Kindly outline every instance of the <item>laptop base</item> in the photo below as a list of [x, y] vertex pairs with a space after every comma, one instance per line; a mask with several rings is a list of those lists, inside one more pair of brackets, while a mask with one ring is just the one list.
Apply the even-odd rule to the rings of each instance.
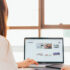
[[35, 65], [31, 65], [27, 68], [50, 68], [57, 69], [61, 69], [63, 65], [62, 63], [58, 64], [59, 63], [55, 64], [43, 64]]

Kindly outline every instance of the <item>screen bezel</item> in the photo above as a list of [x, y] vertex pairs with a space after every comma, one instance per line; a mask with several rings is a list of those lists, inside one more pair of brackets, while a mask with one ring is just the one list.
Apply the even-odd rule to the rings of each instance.
[[64, 63], [64, 43], [63, 38], [57, 38], [53, 37], [55, 38], [51, 37], [53, 38], [45, 37], [39, 37], [41, 38], [37, 37], [32, 38], [34, 37], [26, 37], [28, 38], [24, 38], [24, 61], [26, 59], [25, 56], [25, 48], [26, 50], [25, 45], [25, 41], [28, 39], [62, 39], [62, 48], [63, 58], [62, 56], [63, 61], [59, 62], [58, 61], [54, 62], [37, 62], [41, 64], [44, 63]]

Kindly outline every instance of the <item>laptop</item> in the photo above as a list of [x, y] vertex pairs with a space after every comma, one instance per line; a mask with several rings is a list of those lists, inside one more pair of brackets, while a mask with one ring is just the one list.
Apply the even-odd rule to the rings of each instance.
[[39, 63], [39, 65], [38, 66], [36, 65], [30, 65], [29, 67], [50, 67], [55, 68], [53, 67], [60, 68], [61, 68], [64, 62], [64, 47], [63, 38], [25, 38], [24, 41], [24, 60], [28, 58], [33, 59]]

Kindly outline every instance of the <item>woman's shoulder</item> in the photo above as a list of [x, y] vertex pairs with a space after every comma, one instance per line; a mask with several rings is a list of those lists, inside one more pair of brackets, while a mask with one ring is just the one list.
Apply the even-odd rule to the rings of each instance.
[[0, 35], [0, 40], [8, 41], [4, 36]]
[[0, 35], [0, 46], [8, 46], [9, 44], [8, 40], [3, 36]]
[[2, 38], [6, 39], [4, 36], [0, 35], [0, 38]]

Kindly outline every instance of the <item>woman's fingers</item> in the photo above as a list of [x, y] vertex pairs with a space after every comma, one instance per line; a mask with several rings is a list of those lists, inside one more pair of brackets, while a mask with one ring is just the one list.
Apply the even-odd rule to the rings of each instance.
[[68, 65], [64, 65], [66, 66], [63, 66], [61, 70], [70, 70], [70, 66]]
[[38, 64], [35, 60], [31, 59], [31, 63], [34, 64], [38, 65]]
[[27, 58], [29, 59], [24, 60], [26, 61], [30, 63], [30, 64], [34, 64], [38, 65], [38, 64], [35, 60], [31, 59]]
[[30, 66], [32, 64], [38, 65], [38, 64], [35, 60], [31, 59], [27, 58], [29, 59], [24, 60], [24, 63], [23, 61], [22, 65], [24, 68]]
[[61, 68], [61, 70], [66, 70], [63, 68]]
[[30, 62], [32, 60], [28, 58], [29, 59], [24, 60]]

